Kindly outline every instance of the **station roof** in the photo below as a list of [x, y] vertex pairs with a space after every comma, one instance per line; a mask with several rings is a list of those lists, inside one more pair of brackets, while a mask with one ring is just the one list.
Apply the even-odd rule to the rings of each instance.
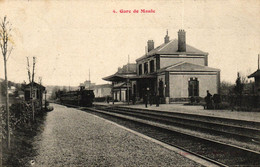
[[136, 77], [136, 73], [132, 74], [131, 73], [129, 74], [121, 74], [115, 73], [115, 74], [102, 78], [103, 80], [110, 81], [119, 81], [124, 79], [128, 79], [135, 78]]
[[253, 73], [252, 74], [247, 77], [249, 78], [253, 77], [257, 78], [255, 77], [260, 77], [260, 69], [259, 69]]
[[131, 87], [131, 86], [128, 82], [128, 85], [126, 82], [122, 82], [122, 83], [115, 84], [113, 88], [120, 88], [127, 87]]
[[208, 53], [202, 51], [191, 46], [187, 44], [186, 45], [186, 52], [178, 52], [178, 41], [179, 40], [175, 39], [165, 44], [166, 43], [164, 43], [152, 50], [143, 56], [135, 60], [137, 61], [141, 60], [147, 57], [149, 57], [155, 55], [174, 55], [179, 54], [177, 55], [183, 54], [200, 55], [207, 55]]
[[129, 63], [125, 65], [121, 68], [122, 67], [119, 67], [117, 72], [115, 74], [102, 78], [103, 80], [110, 81], [119, 81], [123, 79], [132, 78], [136, 76], [136, 64], [134, 63]]
[[160, 69], [158, 72], [168, 71], [177, 72], [217, 72], [221, 70], [214, 68], [213, 68], [206, 66], [194, 64], [186, 62], [179, 62], [181, 63], [177, 63]]

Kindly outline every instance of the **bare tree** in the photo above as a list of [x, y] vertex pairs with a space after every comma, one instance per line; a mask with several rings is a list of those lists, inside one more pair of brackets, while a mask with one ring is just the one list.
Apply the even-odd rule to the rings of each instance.
[[32, 73], [31, 75], [30, 66], [29, 59], [27, 56], [27, 68], [29, 80], [30, 84], [31, 82], [30, 87], [30, 97], [32, 108], [32, 116], [33, 118], [32, 118], [34, 122], [34, 117], [35, 117], [34, 114], [35, 114], [34, 103], [34, 92], [33, 94], [34, 90], [33, 86], [34, 84], [35, 68], [36, 61], [36, 57], [33, 57], [33, 68]]
[[7, 17], [5, 16], [3, 20], [1, 21], [0, 26], [0, 45], [2, 53], [4, 60], [5, 79], [6, 87], [6, 107], [7, 117], [6, 121], [7, 131], [7, 146], [9, 150], [10, 148], [10, 135], [9, 118], [9, 101], [8, 86], [7, 69], [7, 61], [11, 53], [13, 48], [11, 39], [11, 25], [9, 21], [7, 21]]

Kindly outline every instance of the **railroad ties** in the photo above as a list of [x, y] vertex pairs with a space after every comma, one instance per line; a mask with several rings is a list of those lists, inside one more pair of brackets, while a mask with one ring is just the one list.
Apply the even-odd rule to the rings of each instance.
[[[169, 112], [156, 111], [144, 109], [138, 109], [115, 106], [96, 106], [92, 108], [85, 108], [84, 110], [115, 122], [128, 128], [160, 141], [167, 144], [181, 149], [190, 154], [192, 154], [220, 166], [233, 166], [237, 165], [246, 166], [260, 166], [260, 150], [254, 149], [254, 145], [259, 147], [260, 139], [260, 123], [256, 122], [245, 121], [208, 116], [203, 116], [199, 115]], [[242, 146], [236, 143], [243, 143], [246, 144]]]

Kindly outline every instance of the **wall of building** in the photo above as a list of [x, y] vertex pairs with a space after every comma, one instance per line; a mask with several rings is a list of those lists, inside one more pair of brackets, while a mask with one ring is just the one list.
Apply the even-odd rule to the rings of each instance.
[[173, 65], [180, 62], [186, 62], [194, 64], [203, 65], [203, 66], [205, 65], [205, 61], [204, 57], [196, 58], [175, 58], [171, 57], [167, 56], [169, 57], [160, 57], [160, 68], [163, 68], [168, 66]]
[[107, 87], [97, 87], [99, 88], [94, 88], [94, 91], [95, 97], [102, 97], [111, 96], [111, 88]]
[[111, 96], [111, 88], [103, 88], [103, 96]]
[[206, 94], [207, 89], [212, 95], [216, 93], [217, 93], [217, 81], [218, 81], [217, 77], [217, 73], [209, 75], [205, 75], [197, 74], [191, 75], [193, 74], [178, 75], [171, 73], [170, 74], [169, 78], [170, 82], [170, 90], [169, 88], [170, 94], [170, 98], [187, 98], [188, 96], [188, 82], [190, 78], [195, 77], [193, 78], [198, 78], [199, 84], [199, 96], [201, 97], [205, 97], [207, 93]]
[[148, 73], [150, 73], [150, 61], [154, 60], [152, 61], [154, 61], [154, 68], [153, 68], [155, 73], [156, 69], [156, 58], [154, 57], [150, 57], [148, 58], [147, 58], [137, 62], [137, 75], [139, 75], [139, 66], [141, 63], [142, 67], [142, 76], [144, 73], [144, 64], [147, 63], [148, 63]]

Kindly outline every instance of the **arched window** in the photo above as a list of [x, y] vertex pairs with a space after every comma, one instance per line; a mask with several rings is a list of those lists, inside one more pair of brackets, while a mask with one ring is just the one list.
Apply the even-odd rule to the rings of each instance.
[[190, 78], [190, 80], [188, 82], [188, 86], [189, 96], [199, 96], [199, 82], [197, 78]]

